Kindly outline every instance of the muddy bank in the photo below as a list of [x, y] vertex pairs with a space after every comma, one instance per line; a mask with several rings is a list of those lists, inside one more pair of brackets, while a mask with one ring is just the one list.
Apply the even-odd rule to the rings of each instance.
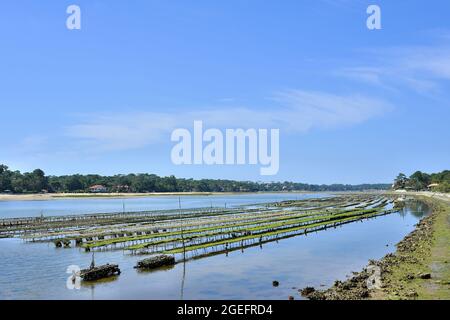
[[[417, 225], [415, 230], [398, 243], [396, 252], [385, 256], [379, 261], [371, 260], [366, 268], [346, 281], [336, 281], [332, 288], [325, 290], [316, 290], [312, 288], [304, 288], [298, 292], [311, 300], [351, 300], [374, 299], [448, 299], [450, 290], [448, 274], [448, 260], [450, 243], [446, 242], [450, 228], [450, 206], [448, 202], [440, 200], [424, 198], [422, 200], [430, 206], [431, 214], [420, 221]], [[441, 263], [440, 272], [433, 272], [432, 266]], [[433, 252], [440, 252], [444, 255], [437, 257]]]

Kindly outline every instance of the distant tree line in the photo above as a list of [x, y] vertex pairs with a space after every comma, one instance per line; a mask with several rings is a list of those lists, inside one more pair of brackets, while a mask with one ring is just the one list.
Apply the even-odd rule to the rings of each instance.
[[385, 190], [391, 187], [387, 184], [373, 184], [351, 185], [336, 184], [330, 185], [317, 185], [289, 182], [273, 182], [267, 183], [243, 181], [204, 179], [200, 180], [175, 178], [174, 176], [162, 177], [152, 174], [135, 174], [108, 176], [92, 175], [83, 175], [47, 176], [40, 168], [28, 173], [22, 173], [18, 171], [11, 171], [6, 165], [0, 165], [0, 192], [5, 192], [21, 194], [46, 192], [53, 193], [77, 193], [88, 192], [90, 187], [94, 185], [102, 185], [110, 192], [131, 192], [135, 193], [154, 192], [265, 192], [310, 191], [351, 191], [374, 190]]
[[393, 189], [407, 189], [416, 191], [431, 190], [439, 192], [450, 192], [450, 170], [446, 170], [439, 173], [428, 174], [418, 171], [408, 177], [405, 174], [401, 173], [397, 176], [394, 182]]

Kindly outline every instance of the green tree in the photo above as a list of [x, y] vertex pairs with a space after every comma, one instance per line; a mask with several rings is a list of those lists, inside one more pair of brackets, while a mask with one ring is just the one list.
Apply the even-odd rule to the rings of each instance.
[[408, 182], [408, 178], [407, 177], [404, 173], [400, 173], [396, 178], [394, 181], [394, 189], [404, 189], [406, 186]]
[[427, 189], [427, 188], [431, 181], [431, 179], [430, 175], [420, 172], [422, 171], [418, 171], [416, 172], [410, 176], [408, 184], [410, 187], [417, 191], [423, 190]]
[[12, 173], [8, 168], [6, 165], [0, 165], [0, 192], [3, 192], [7, 190], [11, 190], [12, 188], [11, 183], [11, 179]]
[[67, 179], [65, 187], [66, 191], [72, 192], [81, 191], [85, 189], [85, 186], [83, 185], [81, 176], [77, 175], [73, 175], [75, 176], [71, 176]]
[[35, 192], [40, 192], [44, 190], [48, 189], [48, 180], [44, 173], [41, 169], [37, 169], [35, 170], [27, 176], [27, 185], [26, 187], [28, 191]]

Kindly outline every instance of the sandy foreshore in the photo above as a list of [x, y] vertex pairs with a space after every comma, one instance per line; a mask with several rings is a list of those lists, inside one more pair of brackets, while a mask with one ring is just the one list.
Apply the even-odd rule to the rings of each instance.
[[71, 193], [37, 194], [0, 194], [0, 201], [41, 201], [60, 199], [78, 199], [82, 198], [97, 199], [108, 198], [108, 199], [131, 198], [143, 197], [164, 196], [209, 196], [217, 193], [187, 192], [181, 192], [179, 193]]
[[240, 195], [276, 193], [285, 194], [301, 194], [324, 193], [332, 193], [329, 192], [296, 191], [294, 192], [180, 192], [162, 193], [164, 192], [156, 193], [58, 193], [36, 194], [0, 194], [0, 201], [42, 201], [62, 199], [84, 199], [82, 198], [91, 199], [114, 199], [146, 197], [167, 196], [202, 196], [225, 195]]

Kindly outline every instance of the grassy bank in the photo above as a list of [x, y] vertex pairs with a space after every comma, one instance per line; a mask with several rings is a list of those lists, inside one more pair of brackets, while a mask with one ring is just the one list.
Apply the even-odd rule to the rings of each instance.
[[430, 216], [423, 219], [414, 231], [397, 245], [397, 251], [395, 255], [386, 257], [381, 261], [383, 273], [382, 277], [383, 287], [372, 294], [372, 298], [379, 299], [450, 299], [450, 205], [447, 201], [420, 196], [420, 199], [428, 204], [432, 212]]
[[450, 202], [444, 198], [432, 198], [428, 196], [416, 196], [428, 204], [431, 210], [431, 214], [420, 221], [415, 230], [402, 240], [397, 246], [397, 251], [393, 254], [388, 254], [379, 261], [371, 261], [370, 265], [379, 267], [381, 271], [381, 285], [379, 289], [368, 290], [367, 285], [368, 280], [373, 274], [364, 270], [345, 282], [336, 281], [333, 287], [324, 291], [316, 291], [310, 288], [303, 291], [309, 299], [325, 300], [378, 299], [384, 300], [393, 299], [414, 299], [429, 300], [450, 299]]

